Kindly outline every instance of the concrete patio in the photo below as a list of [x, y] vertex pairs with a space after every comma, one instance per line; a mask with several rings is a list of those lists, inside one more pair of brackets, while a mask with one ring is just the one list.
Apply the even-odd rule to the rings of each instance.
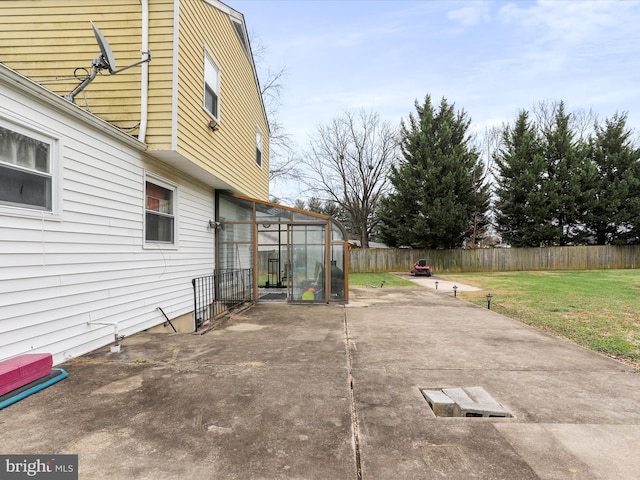
[[[1, 454], [78, 453], [80, 479], [466, 479], [630, 480], [640, 478], [640, 375], [633, 368], [439, 291], [417, 287], [413, 289], [352, 289], [350, 303], [346, 306], [260, 304], [227, 320], [218, 328], [203, 335], [142, 333], [123, 339], [121, 353], [111, 353], [108, 347], [60, 365], [70, 374], [67, 379], [0, 411]], [[512, 414], [512, 418], [436, 418], [419, 389], [480, 386]]]

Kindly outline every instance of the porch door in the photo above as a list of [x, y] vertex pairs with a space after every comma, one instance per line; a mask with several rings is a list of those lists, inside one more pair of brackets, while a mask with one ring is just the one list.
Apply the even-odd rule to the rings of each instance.
[[288, 292], [288, 298], [291, 303], [327, 302], [325, 265], [326, 259], [326, 225], [308, 224], [290, 224], [288, 230], [289, 256], [288, 266], [289, 270]]
[[284, 289], [287, 280], [286, 265], [288, 256], [287, 253], [287, 231], [286, 224], [272, 223], [274, 224], [258, 224], [258, 238], [257, 253], [258, 261], [257, 265], [258, 271], [258, 287], [272, 289], [282, 289], [284, 300]]

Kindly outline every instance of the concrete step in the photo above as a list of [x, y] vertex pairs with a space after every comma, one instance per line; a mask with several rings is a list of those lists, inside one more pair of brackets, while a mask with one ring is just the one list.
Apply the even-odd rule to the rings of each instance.
[[507, 418], [513, 416], [481, 387], [477, 386], [476, 387], [429, 389], [422, 389], [421, 391], [437, 417], [496, 417]]

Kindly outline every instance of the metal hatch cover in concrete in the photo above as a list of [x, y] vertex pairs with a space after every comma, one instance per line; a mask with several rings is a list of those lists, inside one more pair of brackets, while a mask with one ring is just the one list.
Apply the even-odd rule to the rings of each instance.
[[[121, 353], [111, 353], [108, 347], [60, 365], [70, 374], [66, 380], [0, 411], [0, 435], [3, 454], [79, 454], [79, 479], [299, 479], [384, 480], [389, 479], [514, 480], [636, 480], [640, 471], [640, 374], [630, 367], [487, 310], [419, 286], [415, 289], [352, 289], [349, 306], [260, 304], [228, 320], [205, 335], [142, 333], [123, 339]], [[457, 418], [450, 421], [436, 417], [425, 403], [421, 387], [480, 385], [515, 418]]]
[[475, 417], [508, 418], [513, 416], [489, 394], [481, 386], [471, 387], [439, 388], [421, 389], [422, 394], [437, 417]]

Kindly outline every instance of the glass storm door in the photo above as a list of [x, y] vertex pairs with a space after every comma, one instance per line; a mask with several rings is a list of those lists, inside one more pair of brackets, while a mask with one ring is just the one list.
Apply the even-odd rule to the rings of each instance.
[[326, 302], [327, 298], [325, 265], [326, 253], [326, 225], [319, 225], [291, 224], [288, 229], [289, 247], [289, 259], [288, 266], [289, 270], [288, 293], [288, 298], [291, 303]]

